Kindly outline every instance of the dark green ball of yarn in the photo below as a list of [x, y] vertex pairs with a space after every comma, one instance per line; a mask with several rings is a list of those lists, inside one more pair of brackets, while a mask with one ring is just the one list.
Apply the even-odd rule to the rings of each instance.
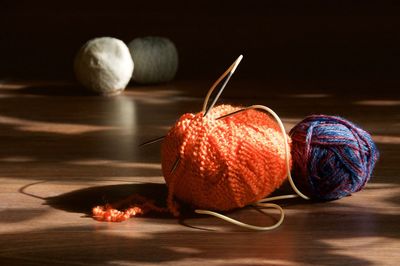
[[144, 84], [150, 84], [161, 83], [170, 81], [174, 78], [178, 68], [178, 52], [173, 42], [166, 38], [161, 37], [147, 36], [149, 37], [137, 38], [130, 42], [128, 46], [135, 66], [132, 78], [133, 81]]

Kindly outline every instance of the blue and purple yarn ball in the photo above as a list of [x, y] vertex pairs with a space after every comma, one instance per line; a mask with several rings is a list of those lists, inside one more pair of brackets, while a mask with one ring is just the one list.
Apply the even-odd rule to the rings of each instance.
[[375, 144], [372, 139], [370, 134], [349, 121], [340, 117], [321, 115], [313, 115], [307, 117], [293, 128], [290, 132], [292, 140], [292, 158], [293, 162], [292, 173], [293, 179], [296, 185], [301, 191], [312, 199], [325, 201], [338, 199], [349, 195], [362, 189], [370, 179], [375, 164], [379, 157], [379, 153]]

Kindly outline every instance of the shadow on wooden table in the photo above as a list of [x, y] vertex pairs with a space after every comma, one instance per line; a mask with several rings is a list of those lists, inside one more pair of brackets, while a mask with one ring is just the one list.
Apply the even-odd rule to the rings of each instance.
[[[76, 190], [68, 193], [62, 194], [58, 196], [46, 198], [46, 204], [57, 209], [72, 212], [82, 213], [90, 216], [92, 208], [99, 205], [112, 204], [133, 195], [139, 195], [153, 202], [158, 206], [162, 207], [166, 206], [167, 190], [165, 184], [147, 183], [140, 184], [125, 184], [119, 185], [99, 186]], [[121, 206], [122, 209], [130, 206]], [[166, 216], [164, 214], [160, 216]]]

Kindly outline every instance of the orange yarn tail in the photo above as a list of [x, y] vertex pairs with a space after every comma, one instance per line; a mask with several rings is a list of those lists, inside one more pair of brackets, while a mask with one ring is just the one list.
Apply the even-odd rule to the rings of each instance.
[[[92, 216], [95, 220], [99, 221], [108, 222], [120, 222], [125, 221], [132, 217], [136, 216], [143, 215], [149, 212], [169, 212], [168, 208], [157, 207], [154, 203], [146, 198], [136, 194], [135, 194], [125, 199], [120, 201], [113, 204], [107, 204], [103, 206], [97, 206], [92, 209]], [[131, 205], [128, 208], [122, 211], [118, 210], [121, 206]]]

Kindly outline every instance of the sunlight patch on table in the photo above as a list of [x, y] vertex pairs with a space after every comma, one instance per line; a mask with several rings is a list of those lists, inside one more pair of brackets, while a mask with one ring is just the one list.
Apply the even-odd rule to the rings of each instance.
[[378, 135], [373, 135], [372, 137], [375, 142], [381, 144], [400, 144], [400, 136], [396, 136]]
[[122, 168], [138, 168], [153, 169], [160, 170], [161, 168], [161, 164], [157, 163], [153, 163], [135, 162], [126, 162], [114, 160], [99, 160], [93, 159], [95, 160], [87, 160], [71, 161], [67, 162], [70, 164], [77, 165], [91, 166], [95, 166], [106, 165], [106, 166], [110, 165]]
[[357, 101], [353, 103], [357, 105], [368, 106], [399, 106], [400, 104], [400, 100], [364, 100], [362, 101]]
[[[279, 266], [294, 266], [300, 264], [286, 260], [270, 259], [248, 258], [223, 259], [211, 258], [210, 259], [204, 258], [195, 258], [196, 255], [192, 255], [193, 257], [186, 258], [179, 260], [167, 261], [163, 261], [161, 265], [174, 266], [179, 265], [202, 266], [206, 265], [225, 266], [239, 266], [246, 265], [265, 266], [265, 265], [272, 266], [270, 265]], [[132, 261], [126, 261], [114, 260], [109, 263], [113, 265], [132, 265]], [[141, 261], [139, 265], [148, 266], [156, 266], [160, 265], [160, 262], [145, 262]]]
[[[386, 258], [385, 263], [389, 262], [388, 258], [393, 258], [392, 262], [394, 263], [395, 257], [397, 256], [400, 247], [398, 239], [393, 239], [386, 237], [373, 236], [375, 237], [354, 237], [346, 239], [332, 239], [322, 240], [320, 241], [330, 246], [331, 253], [336, 255], [347, 256], [358, 259], [363, 260], [367, 260], [373, 265], [382, 265], [382, 258]], [[360, 252], [353, 252], [358, 249]], [[368, 250], [368, 252], [362, 252], [364, 250]], [[386, 248], [382, 248], [383, 245]], [[396, 264], [389, 264], [394, 265]]]
[[41, 132], [63, 134], [80, 134], [97, 131], [117, 129], [119, 127], [109, 126], [84, 125], [80, 124], [58, 123], [36, 121], [32, 121], [24, 119], [10, 117], [4, 116], [0, 116], [0, 124], [14, 126], [18, 128], [22, 131], [37, 132]]

